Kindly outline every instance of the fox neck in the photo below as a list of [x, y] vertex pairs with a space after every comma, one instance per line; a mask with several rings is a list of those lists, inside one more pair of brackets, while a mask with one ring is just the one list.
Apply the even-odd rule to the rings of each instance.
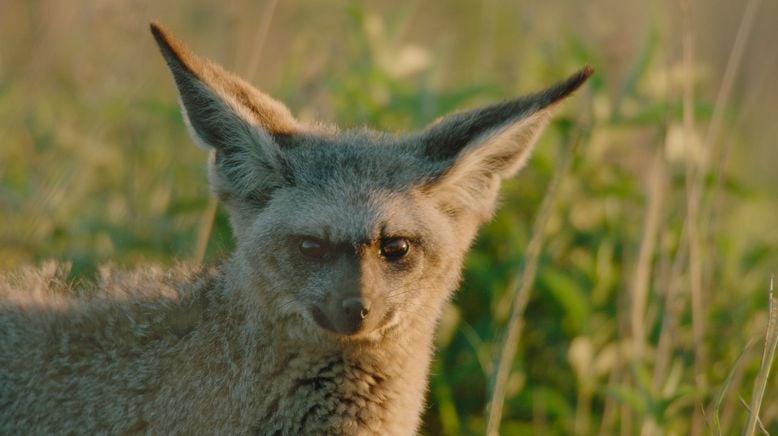
[[375, 341], [351, 340], [338, 340], [328, 346], [312, 346], [313, 349], [285, 347], [285, 356], [276, 363], [282, 365], [276, 369], [285, 374], [275, 380], [283, 379], [288, 384], [283, 390], [288, 400], [296, 405], [295, 410], [316, 410], [320, 405], [314, 398], [328, 398], [333, 411], [320, 420], [296, 416], [281, 417], [275, 416], [269, 421], [279, 420], [276, 425], [263, 430], [283, 429], [282, 433], [312, 434], [316, 433], [409, 435], [417, 432], [424, 406], [429, 367], [432, 354], [435, 319], [418, 319], [405, 322], [387, 331]]
[[[290, 328], [283, 322], [270, 322], [262, 326], [264, 333], [255, 332], [254, 341], [270, 338], [275, 343], [255, 345], [257, 371], [267, 374], [266, 380], [273, 385], [262, 388], [261, 400], [256, 409], [258, 413], [254, 421], [263, 433], [272, 433], [280, 429], [282, 433], [297, 434], [327, 433], [342, 434], [346, 433], [401, 435], [416, 434], [423, 410], [438, 312], [427, 316], [407, 316], [395, 325], [373, 338], [334, 338], [318, 341], [303, 341], [288, 336]], [[327, 418], [316, 419], [314, 410], [320, 407], [321, 397], [337, 403]], [[264, 346], [274, 350], [272, 362], [262, 355]], [[300, 416], [290, 414], [302, 410], [311, 412]]]

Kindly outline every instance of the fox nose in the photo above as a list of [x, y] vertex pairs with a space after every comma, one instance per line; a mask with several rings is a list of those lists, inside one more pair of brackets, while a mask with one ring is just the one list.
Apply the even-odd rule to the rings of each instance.
[[344, 316], [350, 325], [358, 325], [369, 315], [370, 309], [369, 304], [359, 297], [350, 297], [352, 298], [347, 298], [342, 301], [342, 307]]
[[383, 312], [383, 307], [380, 300], [367, 299], [363, 297], [352, 296], [338, 300], [334, 300], [330, 304], [319, 307], [314, 306], [311, 310], [311, 314], [315, 322], [321, 327], [332, 332], [344, 335], [352, 335], [362, 331], [369, 331], [374, 328], [380, 319]]

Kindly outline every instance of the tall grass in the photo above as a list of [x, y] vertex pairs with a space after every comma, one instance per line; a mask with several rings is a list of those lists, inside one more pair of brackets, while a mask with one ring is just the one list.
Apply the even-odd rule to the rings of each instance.
[[556, 162], [552, 177], [534, 221], [530, 240], [527, 246], [523, 267], [512, 282], [517, 284], [511, 292], [512, 309], [507, 323], [503, 341], [499, 349], [494, 372], [490, 385], [490, 399], [488, 403], [488, 419], [485, 433], [490, 436], [499, 434], [500, 423], [502, 416], [508, 381], [516, 354], [517, 344], [521, 335], [525, 311], [528, 304], [535, 281], [542, 250], [545, 240], [546, 226], [550, 218], [557, 199], [558, 192], [581, 140], [581, 132], [576, 131], [567, 148]]
[[774, 293], [774, 275], [770, 278], [769, 293], [769, 300], [768, 321], [765, 336], [765, 340], [764, 349], [760, 365], [759, 371], [754, 382], [754, 387], [753, 392], [749, 406], [749, 411], [747, 423], [744, 427], [742, 435], [751, 436], [755, 434], [757, 424], [759, 421], [759, 415], [763, 402], [769, 376], [778, 343], [778, 300], [776, 300]]

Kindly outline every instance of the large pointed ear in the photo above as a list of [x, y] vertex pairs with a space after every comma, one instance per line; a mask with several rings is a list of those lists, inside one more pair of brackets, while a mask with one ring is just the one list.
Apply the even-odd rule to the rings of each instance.
[[291, 134], [303, 130], [302, 125], [296, 121], [284, 105], [257, 90], [244, 81], [212, 62], [198, 57], [189, 51], [183, 43], [173, 36], [158, 23], [151, 22], [151, 31], [172, 74], [178, 89], [183, 114], [191, 135], [198, 144], [213, 150], [210, 172], [213, 189], [225, 201], [235, 200], [241, 204], [255, 200], [260, 202], [275, 188], [284, 183], [286, 170], [281, 149], [272, 137], [278, 134]]
[[593, 68], [587, 66], [563, 81], [541, 92], [496, 104], [450, 115], [428, 127], [421, 135], [424, 158], [432, 163], [433, 175], [425, 186], [425, 191], [434, 196], [448, 212], [455, 213], [463, 209], [469, 209], [485, 219], [491, 216], [501, 180], [515, 174], [526, 162], [539, 135], [547, 123], [556, 104], [581, 86], [593, 72]]

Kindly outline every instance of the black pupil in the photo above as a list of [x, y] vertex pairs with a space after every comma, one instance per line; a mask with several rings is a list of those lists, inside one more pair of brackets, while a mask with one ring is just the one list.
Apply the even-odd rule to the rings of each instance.
[[387, 258], [394, 259], [399, 258], [404, 256], [408, 253], [410, 246], [409, 242], [403, 238], [395, 238], [384, 241], [381, 246], [381, 255]]
[[306, 256], [312, 258], [320, 258], [324, 257], [327, 252], [327, 250], [325, 246], [322, 242], [310, 239], [305, 239], [300, 242], [299, 248], [301, 253]]

